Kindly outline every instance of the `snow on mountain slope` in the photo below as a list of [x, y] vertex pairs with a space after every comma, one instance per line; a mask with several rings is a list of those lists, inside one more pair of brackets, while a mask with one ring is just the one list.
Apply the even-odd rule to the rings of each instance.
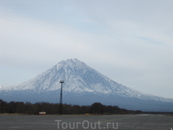
[[18, 85], [7, 88], [6, 91], [26, 91], [31, 90], [37, 93], [46, 92], [50, 92], [55, 91], [60, 89], [60, 85], [59, 81], [64, 79], [65, 83], [64, 86], [63, 91], [69, 93], [79, 93], [77, 94], [86, 93], [91, 93], [97, 95], [101, 95], [105, 96], [112, 95], [117, 95], [125, 97], [129, 97], [147, 100], [152, 100], [168, 102], [173, 102], [173, 98], [165, 98], [147, 94], [142, 93], [130, 88], [129, 88], [114, 81], [105, 76], [88, 66], [84, 63], [76, 59], [67, 59], [69, 60], [59, 62], [59, 63], [54, 66], [50, 69], [30, 80], [22, 83]]

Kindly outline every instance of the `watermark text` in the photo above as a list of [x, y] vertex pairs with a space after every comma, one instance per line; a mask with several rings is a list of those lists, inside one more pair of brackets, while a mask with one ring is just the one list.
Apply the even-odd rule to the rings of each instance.
[[105, 129], [105, 130], [110, 128], [117, 129], [118, 129], [118, 122], [114, 123], [116, 122], [107, 122], [103, 124], [102, 125], [101, 121], [95, 122], [91, 122], [87, 120], [83, 120], [82, 122], [67, 122], [60, 120], [55, 120], [55, 121], [57, 124], [57, 129], [65, 129], [63, 130], [68, 129], [76, 129], [74, 130], [81, 129], [88, 129], [92, 130], [97, 129]]

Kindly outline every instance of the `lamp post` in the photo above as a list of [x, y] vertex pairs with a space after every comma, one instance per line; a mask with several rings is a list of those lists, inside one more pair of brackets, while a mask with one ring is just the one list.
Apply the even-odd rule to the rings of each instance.
[[62, 80], [60, 81], [61, 85], [60, 95], [60, 99], [59, 110], [59, 114], [62, 114], [62, 90], [64, 81]]

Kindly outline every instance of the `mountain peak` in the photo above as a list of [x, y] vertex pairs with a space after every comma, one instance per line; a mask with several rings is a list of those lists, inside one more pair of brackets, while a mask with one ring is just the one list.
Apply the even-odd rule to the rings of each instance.
[[57, 64], [56, 63], [57, 69], [57, 70], [61, 68], [70, 68], [68, 67], [72, 68], [75, 68], [82, 69], [87, 67], [88, 69], [88, 67], [85, 63], [80, 61], [81, 60], [75, 59], [66, 59], [68, 60], [64, 60], [60, 62]]
[[59, 64], [71, 64], [84, 63], [82, 62], [75, 58], [76, 59], [70, 59], [64, 60], [58, 63]]
[[75, 57], [74, 59], [70, 59], [64, 60], [58, 63], [65, 62], [82, 62], [77, 59]]

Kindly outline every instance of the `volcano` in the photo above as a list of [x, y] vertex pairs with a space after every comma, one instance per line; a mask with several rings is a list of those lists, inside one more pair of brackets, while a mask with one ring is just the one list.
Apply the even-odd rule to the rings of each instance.
[[123, 108], [135, 110], [152, 111], [158, 111], [171, 112], [173, 109], [173, 98], [166, 98], [140, 92], [116, 82], [105, 76], [100, 73], [77, 59], [69, 59], [60, 62], [48, 70], [39, 75], [34, 78], [15, 86], [7, 87], [1, 87], [0, 92], [0, 99], [7, 101], [20, 101], [39, 102], [43, 101], [46, 102], [59, 103], [60, 91], [61, 86], [59, 82], [62, 80], [64, 81], [63, 88], [63, 103], [71, 104], [84, 105], [89, 105], [95, 102], [99, 102], [106, 105], [115, 105]]

